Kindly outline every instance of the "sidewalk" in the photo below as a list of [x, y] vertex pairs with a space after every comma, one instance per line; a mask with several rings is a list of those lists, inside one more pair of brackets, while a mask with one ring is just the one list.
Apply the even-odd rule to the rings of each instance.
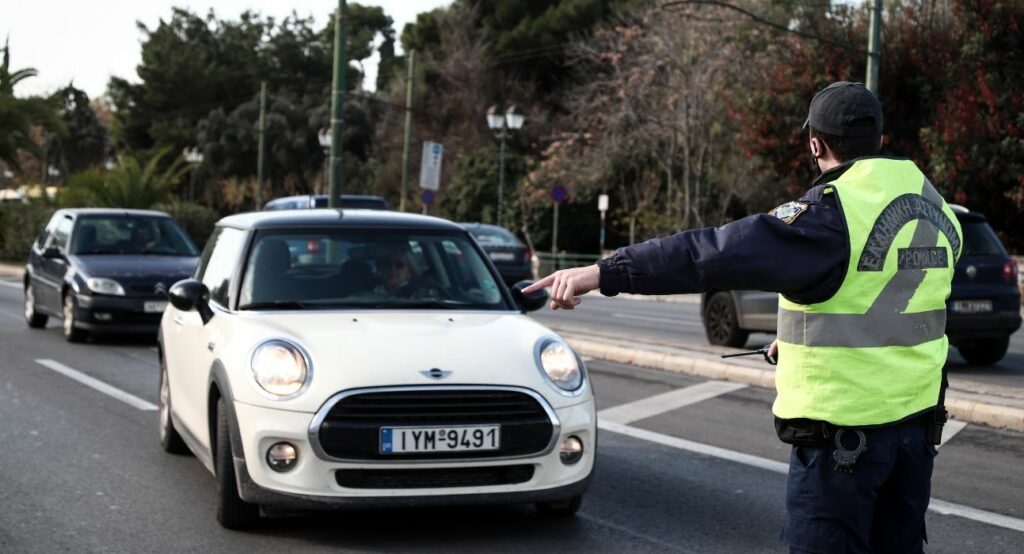
[[[738, 382], [770, 389], [774, 388], [775, 369], [761, 360], [741, 359], [721, 359], [718, 355], [632, 340], [628, 341], [602, 335], [591, 334], [552, 326], [554, 330], [570, 342], [580, 355], [625, 364], [631, 364], [714, 379]], [[953, 419], [994, 427], [1024, 432], [1024, 388], [993, 385], [952, 377], [946, 397], [946, 406]]]
[[22, 277], [24, 270], [24, 264], [17, 264], [6, 262], [0, 262], [0, 277]]

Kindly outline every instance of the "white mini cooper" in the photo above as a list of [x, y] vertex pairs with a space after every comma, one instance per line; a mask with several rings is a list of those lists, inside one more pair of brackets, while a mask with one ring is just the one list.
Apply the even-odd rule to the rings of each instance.
[[359, 210], [305, 210], [242, 214], [221, 219], [203, 254], [195, 278], [174, 284], [160, 327], [160, 443], [168, 453], [193, 452], [217, 478], [219, 520], [227, 528], [247, 528], [259, 522], [260, 506], [294, 509], [369, 506], [498, 503], [534, 503], [540, 513], [575, 514], [592, 474], [596, 442], [595, 404], [584, 364], [563, 339], [523, 314], [546, 304], [547, 293], [522, 294], [526, 282], [507, 289], [481, 249], [464, 229], [447, 221], [422, 216]]

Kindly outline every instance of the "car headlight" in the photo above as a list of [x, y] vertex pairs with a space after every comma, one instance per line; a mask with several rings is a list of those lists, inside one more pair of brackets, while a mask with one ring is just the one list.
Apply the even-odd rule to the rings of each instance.
[[545, 375], [559, 390], [571, 393], [580, 389], [583, 384], [583, 372], [578, 359], [576, 355], [568, 345], [561, 341], [548, 338], [543, 340], [539, 349], [539, 360], [540, 368]]
[[116, 281], [112, 279], [93, 277], [86, 280], [87, 287], [93, 292], [101, 294], [121, 296], [125, 296], [125, 292], [122, 286]]
[[291, 343], [281, 340], [270, 340], [259, 345], [253, 352], [251, 364], [254, 379], [262, 390], [279, 399], [291, 398], [303, 392], [308, 383], [311, 372], [308, 358], [303, 351]]

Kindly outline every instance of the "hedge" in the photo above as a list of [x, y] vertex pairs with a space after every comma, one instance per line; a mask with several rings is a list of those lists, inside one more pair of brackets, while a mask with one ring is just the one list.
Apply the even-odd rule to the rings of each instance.
[[56, 210], [55, 206], [39, 204], [2, 204], [0, 208], [0, 260], [19, 262], [26, 262], [32, 244]]
[[166, 212], [186, 231], [198, 247], [202, 249], [213, 230], [216, 223], [220, 218], [219, 214], [212, 209], [201, 205], [182, 202], [156, 204], [150, 209]]

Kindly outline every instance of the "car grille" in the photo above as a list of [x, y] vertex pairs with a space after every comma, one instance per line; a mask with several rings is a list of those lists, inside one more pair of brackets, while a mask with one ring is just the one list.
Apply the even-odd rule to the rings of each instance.
[[[551, 418], [537, 399], [526, 393], [509, 390], [448, 388], [444, 389], [423, 388], [359, 393], [343, 397], [329, 410], [318, 431], [320, 446], [328, 456], [349, 460], [384, 460], [393, 461], [443, 459], [473, 459], [530, 455], [542, 452], [549, 446], [555, 429]], [[383, 454], [379, 453], [380, 427], [479, 425], [501, 425], [500, 448], [496, 450], [469, 452], [449, 452], [402, 454]]]
[[362, 489], [394, 489], [472, 487], [516, 484], [528, 481], [533, 477], [534, 469], [533, 465], [512, 465], [505, 466], [414, 469], [351, 469], [339, 470], [335, 472], [336, 481], [341, 487]]

